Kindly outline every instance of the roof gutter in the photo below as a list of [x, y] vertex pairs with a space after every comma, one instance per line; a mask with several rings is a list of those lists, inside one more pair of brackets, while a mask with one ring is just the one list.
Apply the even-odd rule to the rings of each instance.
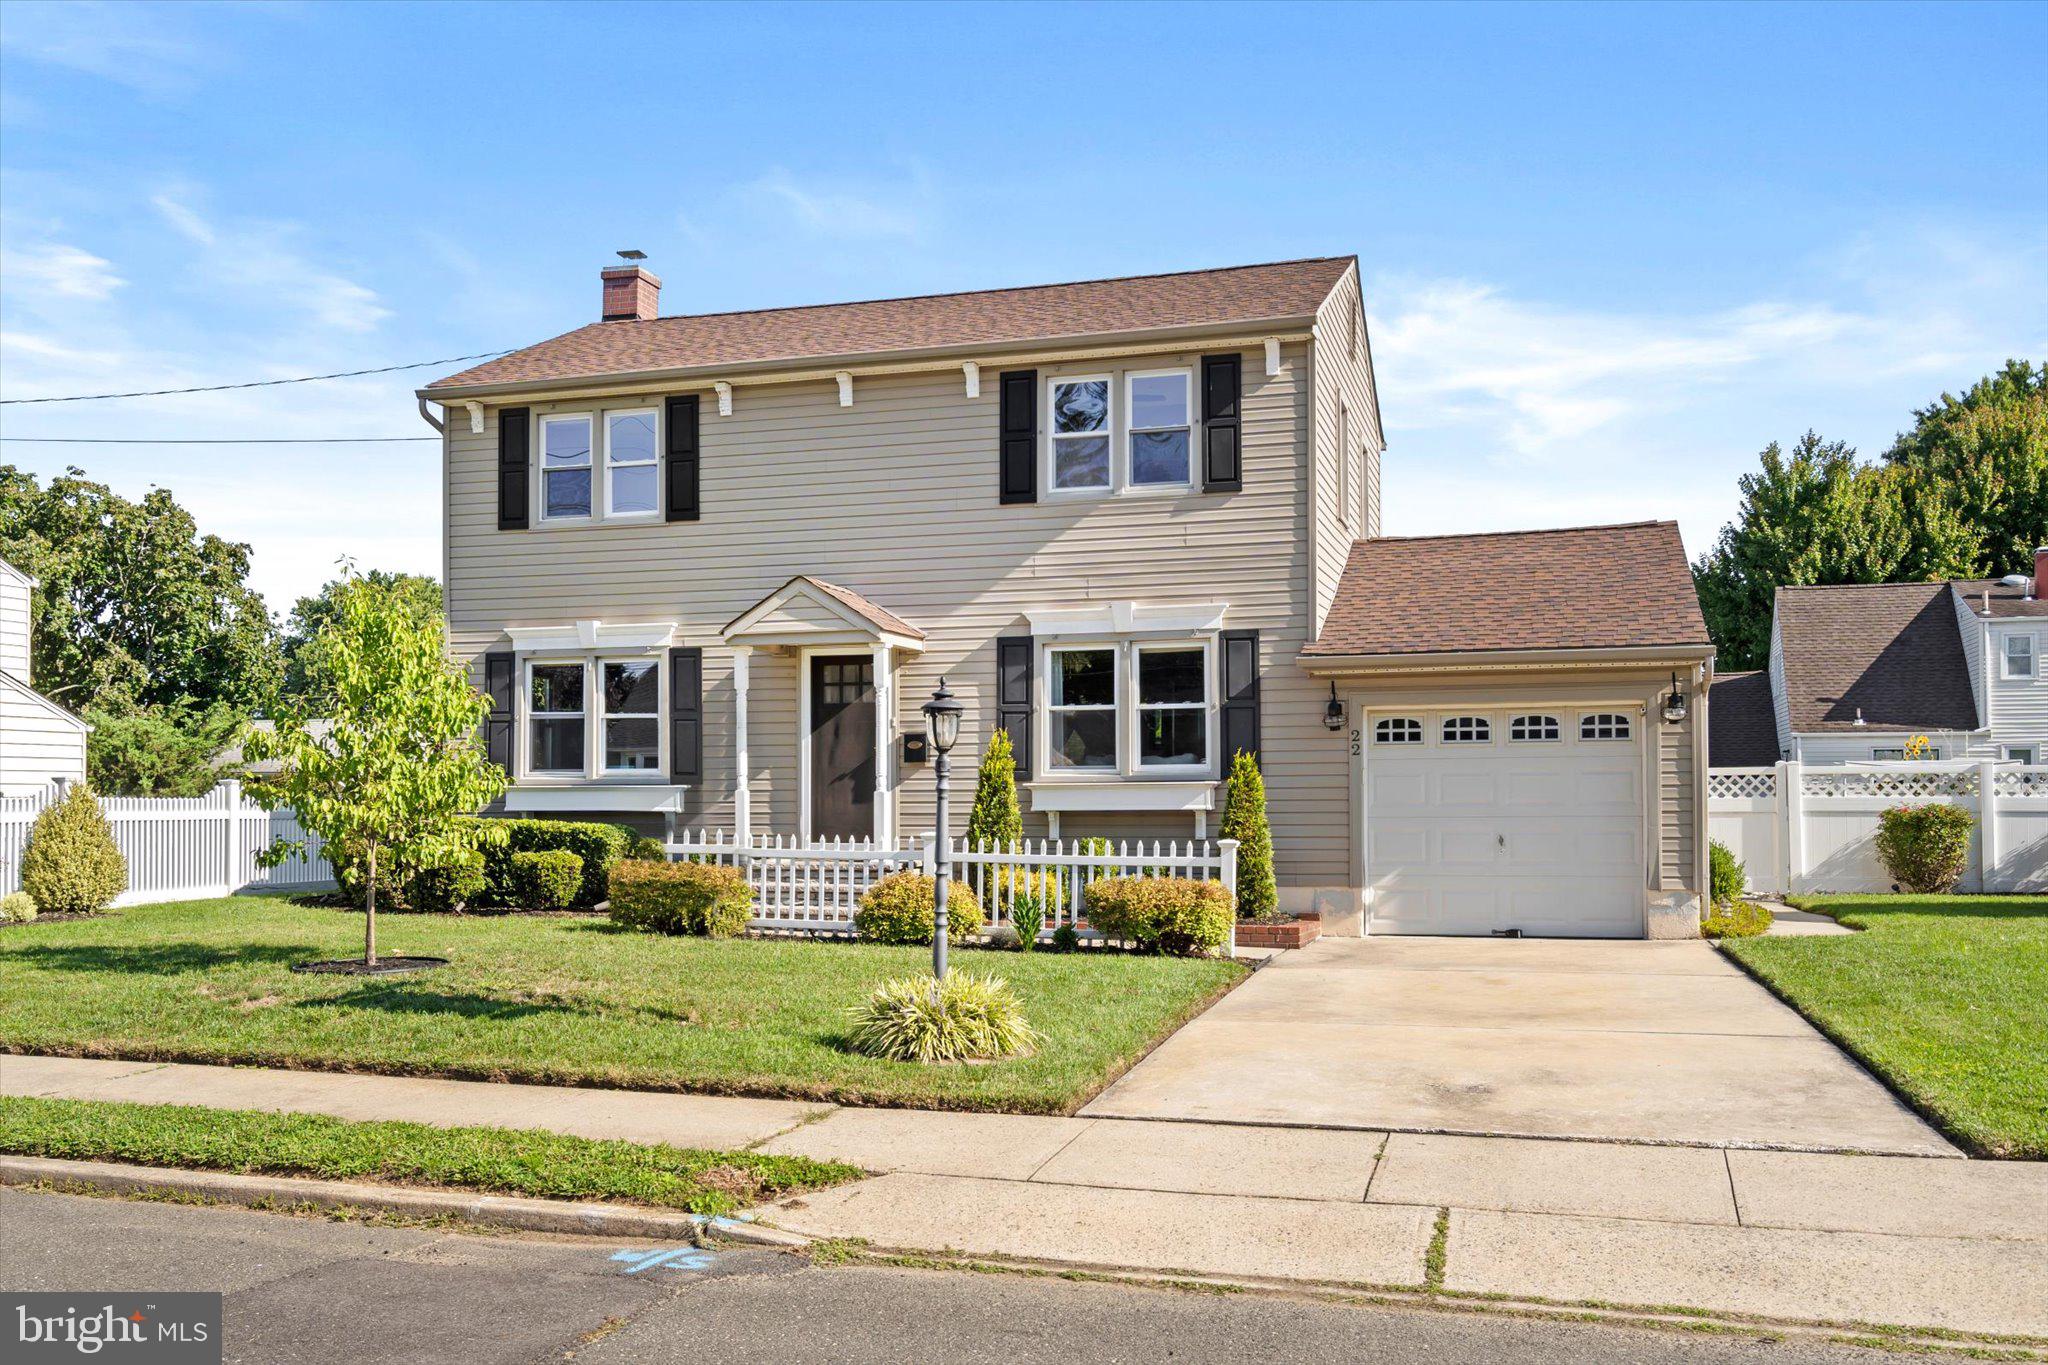
[[633, 370], [505, 382], [428, 386], [415, 391], [419, 398], [435, 402], [512, 395], [538, 399], [554, 393], [570, 396], [629, 388], [708, 387], [713, 380], [741, 383], [781, 383], [830, 378], [838, 371], [866, 374], [906, 373], [950, 368], [967, 359], [986, 366], [1064, 358], [1087, 359], [1097, 354], [1142, 349], [1170, 349], [1176, 344], [1257, 346], [1270, 337], [1289, 342], [1310, 336], [1314, 314], [1186, 327], [1157, 328], [1032, 339], [1014, 339], [936, 347], [785, 357], [743, 362]]
[[1442, 651], [1396, 654], [1300, 655], [1298, 664], [1313, 676], [1397, 675], [1469, 671], [1518, 671], [1597, 667], [1667, 666], [1674, 661], [1703, 662], [1712, 659], [1716, 649], [1711, 643], [1677, 643], [1645, 646], [1511, 650]]

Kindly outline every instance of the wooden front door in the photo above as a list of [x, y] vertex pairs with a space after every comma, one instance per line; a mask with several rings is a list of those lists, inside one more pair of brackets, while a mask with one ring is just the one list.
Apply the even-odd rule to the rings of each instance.
[[810, 661], [810, 831], [814, 837], [868, 837], [874, 830], [876, 708], [872, 659], [868, 656], [814, 656]]

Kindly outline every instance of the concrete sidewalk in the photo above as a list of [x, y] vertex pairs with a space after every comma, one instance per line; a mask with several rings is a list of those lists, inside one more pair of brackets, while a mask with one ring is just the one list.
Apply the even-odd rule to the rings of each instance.
[[2048, 1165], [1191, 1123], [882, 1110], [687, 1095], [0, 1055], [0, 1093], [507, 1126], [707, 1148], [744, 1148], [851, 1161], [877, 1176], [759, 1210], [764, 1221], [812, 1236], [861, 1238], [880, 1248], [1266, 1281], [1421, 1287], [1440, 1211], [1449, 1211], [1442, 1289], [1458, 1292], [2048, 1337]]

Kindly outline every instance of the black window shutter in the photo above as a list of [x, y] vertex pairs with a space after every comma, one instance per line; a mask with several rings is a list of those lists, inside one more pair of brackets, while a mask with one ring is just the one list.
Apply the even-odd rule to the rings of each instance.
[[1037, 491], [1037, 456], [1038, 434], [1037, 405], [1037, 371], [1028, 370], [1003, 372], [999, 378], [1000, 478], [1000, 504], [1035, 503]]
[[527, 529], [529, 525], [530, 490], [530, 410], [524, 407], [500, 409], [498, 415], [498, 526], [500, 530]]
[[699, 399], [696, 394], [668, 398], [666, 406], [666, 521], [698, 521], [700, 513], [699, 483], [700, 457]]
[[678, 781], [700, 782], [703, 776], [702, 675], [702, 648], [678, 647], [669, 650], [671, 777]]
[[484, 656], [485, 691], [490, 701], [490, 711], [485, 722], [485, 741], [488, 760], [508, 774], [512, 773], [517, 659], [512, 651], [492, 651]]
[[1225, 631], [1220, 638], [1222, 653], [1222, 755], [1224, 771], [1237, 752], [1247, 752], [1257, 759], [1260, 754], [1260, 690], [1259, 633], [1255, 631]]
[[1017, 775], [1027, 780], [1031, 774], [1032, 683], [1034, 639], [1028, 636], [1000, 637], [996, 642], [998, 675], [996, 724], [1008, 733], [1015, 754]]
[[1239, 491], [1242, 487], [1241, 414], [1242, 398], [1242, 355], [1233, 353], [1202, 357], [1202, 398], [1204, 441], [1204, 491]]

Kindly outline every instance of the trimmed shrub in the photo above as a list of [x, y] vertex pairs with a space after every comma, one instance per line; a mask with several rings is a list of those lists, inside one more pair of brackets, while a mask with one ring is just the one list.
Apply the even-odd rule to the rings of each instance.
[[625, 860], [651, 862], [667, 862], [667, 851], [661, 841], [649, 836], [639, 835], [632, 839], [624, 856]]
[[1924, 894], [1949, 892], [1961, 877], [1967, 865], [1971, 832], [1976, 821], [1969, 811], [1949, 804], [1892, 807], [1881, 814], [1876, 841], [1877, 854], [1887, 871], [1907, 891]]
[[612, 871], [610, 918], [622, 926], [671, 935], [691, 934], [716, 938], [734, 938], [745, 932], [751, 916], [753, 891], [739, 868], [712, 864], [628, 859]]
[[1711, 939], [1757, 936], [1765, 933], [1774, 921], [1770, 908], [1755, 902], [1737, 900], [1725, 905], [1717, 906], [1701, 922], [1702, 936]]
[[39, 913], [33, 897], [26, 892], [17, 891], [0, 898], [0, 923], [23, 923], [33, 921]]
[[1221, 883], [1177, 877], [1112, 877], [1093, 882], [1087, 887], [1086, 918], [1093, 929], [1109, 938], [1130, 941], [1147, 950], [1186, 956], [1219, 948], [1228, 941], [1233, 929], [1229, 892]]
[[[935, 926], [935, 878], [922, 872], [904, 871], [889, 875], [872, 885], [864, 895], [854, 917], [855, 933], [862, 941], [898, 945], [931, 944]], [[980, 933], [985, 919], [973, 891], [963, 882], [948, 879], [948, 942], [957, 943]]]
[[521, 905], [514, 882], [512, 858], [517, 853], [556, 851], [575, 853], [581, 862], [580, 885], [574, 896], [563, 904], [588, 909], [604, 901], [609, 893], [609, 873], [631, 847], [635, 834], [624, 826], [605, 823], [506, 818], [493, 820], [506, 834], [504, 844], [484, 849], [486, 888], [479, 902], [488, 905]]
[[417, 870], [405, 885], [403, 896], [406, 907], [414, 911], [428, 913], [458, 912], [477, 902], [486, 888], [485, 857], [481, 851], [471, 851], [451, 863]]
[[91, 913], [105, 908], [127, 888], [127, 866], [95, 797], [84, 784], [74, 785], [63, 799], [40, 813], [30, 830], [28, 845], [20, 860], [20, 885], [42, 913]]
[[583, 864], [580, 857], [564, 849], [513, 853], [509, 859], [514, 905], [526, 909], [553, 909], [569, 906], [575, 899], [583, 880]]
[[854, 1051], [867, 1056], [926, 1064], [1010, 1057], [1028, 1048], [1039, 1036], [1024, 1019], [1021, 1003], [1004, 979], [952, 971], [939, 983], [924, 975], [882, 982], [863, 1003], [851, 1009], [850, 1043]]
[[1710, 846], [1710, 904], [1717, 908], [1729, 906], [1741, 899], [1747, 887], [1746, 868], [1727, 846], [1718, 841], [1711, 841]]
[[1263, 781], [1256, 759], [1241, 750], [1233, 758], [1219, 834], [1221, 838], [1239, 840], [1235, 887], [1237, 916], [1247, 919], [1267, 918], [1277, 913], [1277, 887]]

